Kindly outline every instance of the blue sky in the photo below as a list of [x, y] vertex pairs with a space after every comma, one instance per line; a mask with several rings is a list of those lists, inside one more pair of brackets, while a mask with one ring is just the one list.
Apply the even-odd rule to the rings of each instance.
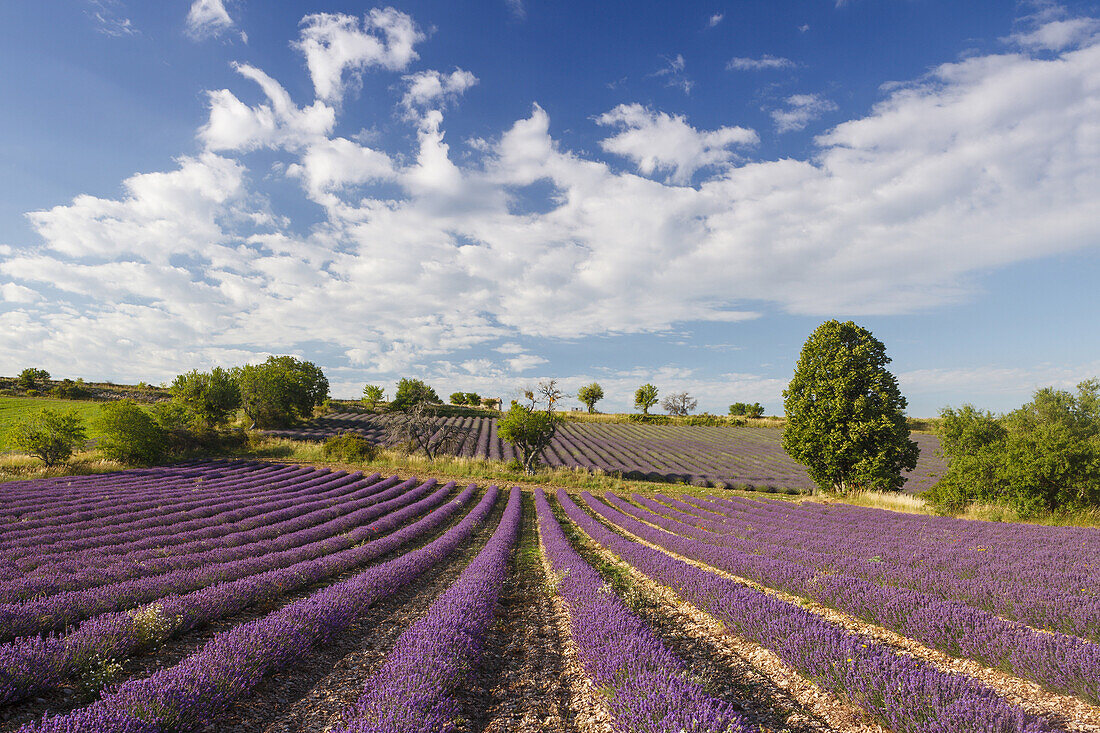
[[605, 386], [605, 410], [627, 410], [638, 384], [694, 394], [703, 409], [722, 413], [731, 401], [760, 401], [776, 414], [803, 340], [825, 318], [855, 319], [884, 341], [914, 416], [963, 402], [1010, 410], [1041, 385], [1071, 386], [1100, 372], [1100, 6], [1095, 2], [954, 2], [922, 0], [589, 3], [506, 0], [372, 4], [333, 2], [46, 0], [0, 5], [0, 188], [0, 374], [36, 365], [62, 376], [159, 383], [182, 371], [293, 353], [323, 365], [338, 396], [357, 397], [366, 381], [391, 387], [399, 376], [423, 376], [443, 394], [460, 389], [507, 397], [526, 384], [554, 376], [570, 390], [595, 379]]

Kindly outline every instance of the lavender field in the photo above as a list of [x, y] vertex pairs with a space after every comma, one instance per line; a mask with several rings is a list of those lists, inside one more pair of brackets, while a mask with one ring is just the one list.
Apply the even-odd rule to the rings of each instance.
[[[781, 446], [781, 432], [773, 428], [745, 426], [712, 427], [700, 426], [565, 422], [561, 425], [549, 449], [542, 454], [542, 463], [552, 467], [580, 467], [622, 474], [625, 478], [667, 482], [683, 482], [720, 488], [783, 489], [809, 491], [814, 485], [803, 467], [786, 455]], [[299, 440], [321, 440], [344, 431], [357, 431], [373, 442], [384, 443], [385, 431], [379, 416], [350, 413], [337, 413], [313, 420], [310, 424], [295, 429], [267, 431], [271, 435]], [[497, 435], [495, 417], [451, 417], [442, 420], [468, 428], [467, 437], [458, 454], [507, 461], [516, 456], [511, 446]], [[913, 434], [912, 438], [922, 449], [917, 467], [906, 475], [905, 492], [918, 493], [931, 487], [946, 470], [942, 457], [938, 456], [939, 442], [935, 435]]]
[[750, 499], [737, 494], [569, 495], [564, 490], [531, 492], [250, 461], [205, 461], [91, 476], [0, 483], [0, 731], [184, 732], [547, 731], [565, 733], [800, 731], [1094, 731], [1100, 719], [1100, 530], [962, 521], [832, 504]]

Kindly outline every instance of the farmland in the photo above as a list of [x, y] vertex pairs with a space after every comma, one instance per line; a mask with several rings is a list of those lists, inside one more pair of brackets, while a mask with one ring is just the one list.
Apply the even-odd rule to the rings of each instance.
[[1100, 725], [1100, 531], [1089, 529], [978, 522], [831, 504], [760, 499], [735, 492], [569, 494], [561, 490], [533, 491], [241, 460], [208, 460], [107, 474], [0, 483], [0, 731], [232, 731], [237, 733], [307, 731], [544, 731], [570, 733], [657, 731], [1096, 731]]
[[[814, 486], [805, 469], [785, 454], [780, 441], [782, 431], [767, 427], [743, 426], [695, 426], [565, 422], [560, 426], [548, 450], [541, 455], [542, 464], [552, 467], [580, 467], [621, 474], [628, 479], [689, 483], [720, 488], [739, 488], [809, 490]], [[321, 440], [344, 431], [357, 431], [373, 442], [384, 443], [385, 431], [381, 419], [373, 414], [338, 413], [315, 419], [305, 426], [290, 430], [268, 431], [272, 435], [301, 440]], [[495, 417], [448, 417], [446, 422], [467, 428], [466, 439], [458, 450], [459, 455], [508, 461], [516, 456], [512, 446], [498, 437]], [[933, 434], [912, 434], [922, 452], [917, 467], [907, 474], [906, 492], [918, 493], [931, 487], [945, 471], [943, 460], [937, 454], [939, 442]]]

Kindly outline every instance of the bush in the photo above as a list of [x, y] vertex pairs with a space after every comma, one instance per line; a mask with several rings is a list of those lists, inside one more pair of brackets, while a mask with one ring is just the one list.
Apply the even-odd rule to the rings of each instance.
[[[726, 418], [706, 413], [704, 414], [696, 416], [689, 416], [682, 421], [682, 424], [693, 426], [708, 426], [712, 427], [727, 426], [735, 423], [737, 421], [732, 421]], [[745, 421], [739, 421], [743, 424]]]
[[98, 419], [100, 431], [103, 435], [97, 447], [108, 458], [126, 463], [147, 465], [158, 463], [169, 450], [169, 437], [154, 418], [131, 399], [123, 399], [103, 405]]
[[73, 380], [66, 378], [50, 390], [51, 394], [56, 397], [63, 399], [77, 400], [90, 398], [91, 394], [84, 386], [83, 379]]
[[1100, 381], [1090, 380], [1078, 385], [1078, 394], [1046, 388], [1037, 391], [1031, 402], [1002, 417], [965, 404], [961, 409], [944, 408], [939, 432], [942, 450], [949, 459], [947, 471], [941, 480], [924, 495], [927, 500], [942, 511], [960, 511], [973, 502], [1009, 505], [1020, 515], [1026, 517], [1053, 511], [1074, 511], [1100, 505]]
[[344, 463], [367, 462], [375, 460], [380, 452], [380, 447], [372, 443], [359, 433], [353, 432], [345, 432], [328, 438], [323, 444], [322, 451], [324, 456]]
[[20, 388], [26, 390], [35, 390], [45, 388], [50, 377], [50, 373], [46, 370], [34, 368], [27, 368], [22, 371], [17, 378], [16, 384]]
[[627, 420], [631, 422], [650, 424], [670, 424], [672, 421], [671, 417], [664, 415], [652, 415], [643, 413], [627, 414]]
[[43, 409], [36, 414], [13, 426], [7, 439], [18, 449], [28, 454], [38, 457], [48, 467], [67, 460], [72, 454], [77, 446], [82, 445], [86, 436], [81, 417], [74, 410], [63, 414], [50, 409]]

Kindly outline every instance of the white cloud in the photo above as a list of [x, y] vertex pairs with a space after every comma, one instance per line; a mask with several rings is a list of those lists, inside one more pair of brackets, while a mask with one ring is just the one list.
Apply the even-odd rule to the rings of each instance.
[[124, 16], [119, 9], [124, 7], [119, 0], [89, 0], [90, 8], [87, 12], [95, 22], [98, 33], [114, 37], [120, 37], [138, 35], [138, 30], [134, 26], [130, 18]]
[[786, 109], [773, 109], [770, 114], [775, 122], [779, 133], [802, 130], [812, 121], [826, 113], [837, 110], [836, 104], [818, 94], [796, 94], [785, 98]]
[[283, 147], [298, 149], [327, 136], [335, 125], [335, 110], [318, 100], [308, 107], [298, 108], [292, 101], [285, 89], [263, 71], [246, 64], [234, 64], [233, 68], [243, 76], [259, 85], [271, 104], [249, 107], [227, 89], [208, 92], [210, 115], [207, 123], [199, 130], [199, 137], [209, 151], [247, 151], [263, 148]]
[[674, 57], [664, 57], [665, 66], [654, 72], [650, 76], [664, 79], [666, 86], [681, 89], [685, 94], [689, 94], [695, 83], [685, 75], [686, 62], [682, 54], [678, 54]]
[[526, 9], [524, 0], [505, 0], [511, 12], [516, 19], [522, 20], [526, 18]]
[[794, 61], [784, 57], [778, 57], [766, 54], [759, 58], [735, 57], [729, 61], [726, 68], [729, 70], [760, 70], [783, 69], [793, 68], [797, 66]]
[[1010, 40], [1026, 48], [1043, 50], [1058, 51], [1079, 45], [1095, 38], [1100, 32], [1100, 19], [1079, 17], [1051, 20], [1040, 24], [1030, 31], [1017, 33], [1011, 36]]
[[425, 37], [408, 15], [393, 8], [369, 10], [361, 24], [356, 17], [342, 14], [320, 13], [308, 15], [303, 18], [300, 39], [294, 44], [304, 55], [318, 98], [328, 102], [339, 102], [348, 86], [357, 86], [363, 72], [370, 67], [379, 66], [392, 71], [404, 70], [418, 56], [413, 47]]
[[[235, 23], [225, 7], [224, 0], [194, 0], [191, 5], [187, 16], [186, 23], [188, 35], [197, 40], [216, 37], [234, 27]], [[247, 37], [242, 31], [240, 35], [241, 39], [247, 42]]]
[[736, 145], [743, 146], [755, 144], [760, 140], [754, 131], [740, 127], [725, 127], [710, 131], [700, 132], [688, 124], [682, 116], [652, 111], [638, 104], [620, 106], [595, 118], [598, 124], [620, 128], [621, 132], [601, 141], [601, 147], [605, 150], [631, 159], [645, 176], [660, 171], [668, 171], [670, 180], [680, 184], [687, 183], [695, 172], [701, 168], [727, 163], [735, 157], [729, 147]]
[[12, 303], [32, 303], [41, 299], [42, 297], [38, 292], [29, 288], [10, 282], [0, 285], [0, 301]]
[[[0, 275], [28, 289], [49, 286], [51, 295], [0, 313], [0, 372], [36, 362], [57, 373], [102, 374], [108, 359], [114, 376], [158, 381], [187, 367], [310, 348], [343, 368], [365, 375], [442, 374], [490, 393], [541, 358], [513, 345], [537, 339], [667, 331], [686, 321], [733, 322], [754, 317], [758, 308], [813, 315], [908, 313], [969, 297], [976, 275], [1007, 264], [1098, 246], [1100, 222], [1094, 214], [1100, 194], [1100, 44], [1040, 58], [1021, 53], [975, 57], [939, 67], [922, 80], [895, 88], [869, 112], [816, 137], [809, 158], [735, 162], [728, 148], [748, 141], [748, 132], [698, 131], [679, 118], [627, 104], [606, 119], [642, 139], [659, 129], [680, 143], [647, 151], [619, 140], [620, 154], [679, 180], [713, 166], [695, 185], [666, 185], [568, 149], [551, 134], [551, 117], [541, 106], [485, 144], [475, 164], [452, 161], [440, 110], [431, 110], [418, 121], [416, 155], [406, 160], [336, 136], [331, 107], [297, 108], [277, 82], [250, 66], [239, 70], [263, 89], [267, 102], [249, 108], [228, 92], [213, 99], [200, 155], [180, 158], [176, 169], [130, 177], [117, 198], [86, 196], [28, 217], [42, 240], [40, 248], [0, 248]], [[326, 203], [321, 223], [292, 227], [263, 200], [238, 153], [269, 146], [293, 159], [285, 171], [300, 178], [307, 195]], [[552, 191], [544, 210], [516, 213], [516, 192], [537, 182]], [[763, 400], [773, 385], [750, 375], [729, 399]], [[707, 381], [670, 373], [660, 388], [703, 392]], [[473, 375], [444, 361], [490, 358], [492, 375]]]
[[403, 77], [408, 86], [402, 101], [408, 115], [415, 117], [420, 110], [430, 106], [441, 106], [453, 100], [478, 83], [477, 77], [468, 71], [457, 68], [448, 75], [434, 70], [423, 71]]
[[708, 20], [708, 28], [712, 28], [716, 26], [721, 23], [724, 18], [724, 14], [720, 13], [717, 13], [710, 16]]

